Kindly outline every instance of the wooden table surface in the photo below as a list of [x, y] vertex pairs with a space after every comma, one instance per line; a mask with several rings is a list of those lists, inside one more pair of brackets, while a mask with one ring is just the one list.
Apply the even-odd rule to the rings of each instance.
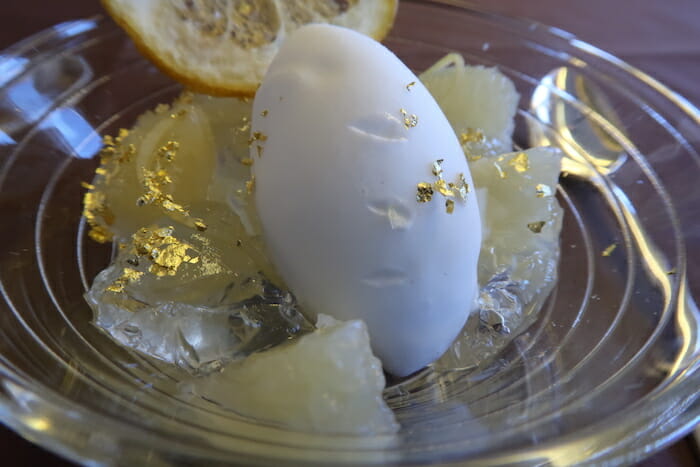
[[[496, 1], [481, 0], [475, 3], [488, 3], [491, 9], [506, 14], [525, 17], [572, 32], [583, 40], [614, 54], [651, 75], [683, 95], [696, 105], [700, 105], [700, 0], [667, 0], [663, 2], [652, 0], [589, 0], [585, 2], [574, 0], [540, 0], [536, 2], [517, 0], [502, 0]], [[102, 11], [97, 0], [65, 0], [58, 2], [48, 2], [44, 0], [8, 0], [0, 3], [0, 49], [58, 22], [89, 16]], [[2, 465], [25, 466], [33, 465], [58, 466], [71, 464], [31, 444], [0, 425], [0, 449], [3, 453]], [[639, 464], [641, 466], [687, 467], [700, 465], [696, 447], [690, 437], [681, 440]]]

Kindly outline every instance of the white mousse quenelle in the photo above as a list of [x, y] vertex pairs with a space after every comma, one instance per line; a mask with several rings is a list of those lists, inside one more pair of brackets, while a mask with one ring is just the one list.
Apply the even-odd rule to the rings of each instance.
[[397, 376], [408, 376], [441, 356], [460, 331], [474, 305], [477, 289], [477, 264], [481, 240], [481, 223], [470, 172], [459, 142], [442, 111], [415, 75], [390, 51], [372, 39], [351, 30], [327, 25], [308, 25], [288, 38], [271, 64], [254, 101], [251, 147], [256, 203], [268, 246], [276, 267], [301, 304], [308, 312], [329, 314], [341, 320], [362, 319], [368, 325], [372, 349], [381, 360], [386, 371]]

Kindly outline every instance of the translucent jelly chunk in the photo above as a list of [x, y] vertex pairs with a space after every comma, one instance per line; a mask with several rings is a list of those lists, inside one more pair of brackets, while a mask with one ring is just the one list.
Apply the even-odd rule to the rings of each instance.
[[536, 148], [525, 151], [485, 157], [469, 161], [479, 201], [484, 235], [478, 266], [480, 290], [478, 302], [479, 310], [471, 315], [461, 334], [434, 367], [440, 369], [472, 367], [493, 357], [516, 335], [531, 323], [556, 282], [559, 253], [559, 241], [563, 212], [555, 196], [561, 161], [561, 153], [555, 148]]
[[561, 164], [561, 152], [554, 148], [534, 148], [529, 150], [492, 157], [486, 157], [470, 162], [483, 219], [484, 235], [479, 264], [479, 283], [483, 286], [496, 276], [506, 272], [511, 280], [528, 284], [521, 297], [528, 303], [541, 289], [555, 280], [559, 253], [559, 238], [563, 213], [555, 196]]
[[162, 104], [139, 117], [135, 126], [130, 130], [120, 130], [118, 135], [105, 137], [105, 143], [100, 155], [101, 164], [85, 198], [85, 215], [92, 227], [91, 236], [98, 241], [127, 238], [140, 227], [148, 225], [165, 216], [178, 223], [189, 226], [206, 225], [204, 200], [226, 202], [231, 191], [241, 187], [228, 186], [222, 191], [220, 173], [229, 174], [233, 165], [240, 165], [242, 188], [249, 177], [249, 168], [233, 157], [232, 153], [246, 154], [248, 133], [247, 120], [250, 114], [250, 103], [236, 99], [212, 99], [208, 97], [184, 94], [170, 106]]
[[[271, 285], [259, 271], [258, 264], [240, 248], [234, 247], [225, 251], [218, 249], [201, 233], [181, 227], [155, 225], [140, 229], [133, 235], [130, 243], [123, 245], [114, 263], [98, 275], [85, 297], [94, 311], [95, 324], [119, 342], [152, 357], [193, 370], [209, 367], [216, 363], [237, 358], [268, 348], [299, 334], [313, 330], [313, 326], [299, 313], [292, 295]], [[237, 264], [236, 270], [232, 269], [232, 262]], [[231, 256], [238, 254], [234, 262]]]

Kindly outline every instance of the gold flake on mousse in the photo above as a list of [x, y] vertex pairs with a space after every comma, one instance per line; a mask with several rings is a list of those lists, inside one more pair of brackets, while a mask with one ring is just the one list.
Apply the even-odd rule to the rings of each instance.
[[431, 184], [424, 182], [420, 182], [417, 186], [417, 194], [416, 198], [419, 203], [423, 203], [431, 201], [434, 192]]
[[403, 123], [405, 128], [408, 129], [416, 127], [418, 123], [418, 119], [417, 115], [413, 114], [409, 115], [407, 111], [403, 108], [402, 109], [401, 107], [400, 112], [403, 118]]
[[433, 184], [422, 182], [418, 183], [416, 198], [418, 202], [423, 203], [431, 201], [435, 191], [439, 192], [445, 199], [446, 212], [451, 215], [454, 211], [454, 198], [458, 198], [462, 201], [466, 203], [467, 195], [471, 190], [463, 173], [459, 174], [457, 183], [445, 181], [442, 176], [443, 172], [442, 164], [445, 159], [438, 159], [432, 163], [431, 172], [437, 179]]
[[454, 210], [454, 201], [451, 199], [446, 199], [445, 204], [446, 208], [446, 212], [449, 214], [452, 214]]

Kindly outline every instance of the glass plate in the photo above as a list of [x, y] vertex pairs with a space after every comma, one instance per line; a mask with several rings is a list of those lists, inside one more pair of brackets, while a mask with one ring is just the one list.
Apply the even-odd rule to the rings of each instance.
[[399, 387], [388, 388], [386, 396], [403, 427], [397, 438], [334, 436], [290, 431], [221, 411], [206, 401], [182, 396], [176, 371], [118, 346], [91, 324], [91, 313], [82, 296], [95, 274], [109, 262], [111, 249], [88, 240], [81, 216], [82, 181], [91, 180], [102, 135], [130, 125], [141, 112], [175, 96], [181, 89], [140, 56], [130, 41], [110, 21], [99, 17], [60, 24], [5, 50], [0, 56], [0, 295], [0, 419], [26, 438], [75, 461], [162, 465], [173, 463], [307, 465], [335, 464], [429, 463], [497, 465], [631, 463], [667, 445], [689, 431], [700, 420], [698, 314], [689, 289], [700, 287], [700, 155], [700, 113], [691, 104], [639, 71], [564, 32], [527, 21], [494, 15], [457, 1], [402, 2], [395, 29], [385, 43], [415, 70], [421, 71], [449, 51], [459, 51], [471, 63], [497, 66], [514, 81], [521, 95], [515, 142], [522, 147], [549, 143], [563, 148], [567, 158], [557, 195], [565, 209], [559, 282], [534, 324], [516, 337], [496, 359], [478, 367], [440, 374], [424, 372]]

